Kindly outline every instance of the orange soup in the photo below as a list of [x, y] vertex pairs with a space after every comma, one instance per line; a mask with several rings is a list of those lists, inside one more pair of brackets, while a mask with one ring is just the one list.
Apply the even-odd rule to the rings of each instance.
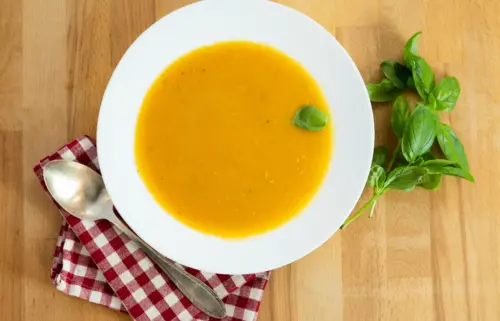
[[137, 122], [135, 142], [135, 155], [138, 171], [147, 188], [161, 206], [179, 221], [201, 232], [227, 238], [240, 238], [262, 233], [282, 225], [300, 212], [315, 194], [327, 170], [332, 151], [332, 131], [331, 120], [322, 131], [308, 131], [291, 124], [295, 113], [302, 105], [312, 105], [323, 111], [328, 112], [325, 100], [316, 82], [301, 65], [276, 49], [260, 44], [240, 41], [234, 42], [223, 42], [197, 49], [181, 57], [165, 69], [152, 85], [144, 99]]

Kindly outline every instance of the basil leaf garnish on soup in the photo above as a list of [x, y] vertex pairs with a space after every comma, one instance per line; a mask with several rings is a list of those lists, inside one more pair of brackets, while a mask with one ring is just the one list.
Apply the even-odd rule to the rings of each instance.
[[311, 131], [318, 131], [324, 128], [327, 124], [329, 118], [326, 113], [313, 106], [309, 105], [303, 106], [297, 111], [293, 120], [293, 124], [301, 128]]

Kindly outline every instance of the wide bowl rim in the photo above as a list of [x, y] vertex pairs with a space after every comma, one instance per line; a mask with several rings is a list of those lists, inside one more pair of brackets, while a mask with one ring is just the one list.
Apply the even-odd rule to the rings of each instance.
[[[124, 55], [111, 76], [102, 100], [97, 129], [97, 146], [102, 175], [111, 198], [124, 220], [138, 235], [162, 254], [184, 265], [205, 271], [228, 274], [243, 274], [260, 272], [273, 269], [290, 263], [313, 251], [333, 235], [345, 218], [350, 214], [361, 194], [369, 171], [374, 142], [374, 128], [370, 102], [362, 78], [351, 57], [332, 35], [309, 17], [288, 7], [273, 2], [249, 0], [211, 0], [198, 2], [179, 9], [157, 21], [135, 40]], [[169, 62], [163, 61], [154, 66], [156, 56], [147, 51], [154, 48], [169, 54], [190, 41], [204, 41], [191, 49], [222, 40], [198, 38], [191, 24], [200, 24], [200, 20], [204, 21], [207, 34], [227, 33], [228, 40], [235, 39], [255, 41], [257, 39], [238, 38], [238, 33], [265, 38], [263, 42], [289, 54], [301, 63], [309, 63], [312, 67], [305, 66], [319, 82], [320, 87], [332, 89], [337, 96], [332, 100], [342, 102], [342, 109], [338, 106], [333, 107], [335, 151], [330, 166], [339, 178], [334, 181], [328, 172], [318, 193], [302, 213], [277, 229], [257, 236], [240, 240], [225, 240], [194, 231], [171, 217], [156, 203], [140, 180], [130, 161], [131, 140], [130, 131], [137, 113], [137, 99], [151, 85], [153, 73], [159, 74]], [[259, 23], [275, 23], [273, 29], [266, 29], [271, 35], [260, 35], [251, 17], [259, 17]], [[138, 62], [146, 57], [150, 59], [143, 64], [144, 69], [151, 68], [146, 81], [137, 66]], [[289, 34], [272, 35], [285, 27], [279, 24], [283, 24], [295, 31], [295, 37], [287, 38]], [[311, 53], [297, 45], [297, 41], [313, 45], [317, 52]], [[334, 66], [344, 73], [342, 77], [338, 75], [329, 76], [323, 68], [331, 70]], [[166, 39], [177, 45], [170, 48], [161, 47], [157, 42]], [[181, 26], [185, 27], [184, 38], [178, 37], [172, 30]], [[325, 66], [315, 66], [314, 58], [323, 62]], [[329, 198], [336, 202], [336, 208], [327, 204]], [[179, 57], [184, 51], [179, 49], [172, 57]], [[233, 30], [224, 30], [224, 23], [231, 25]], [[346, 194], [329, 196], [332, 191]], [[342, 87], [343, 91], [333, 88], [331, 84]], [[216, 21], [214, 17], [223, 18], [228, 21]], [[295, 49], [289, 51], [283, 49], [288, 46]], [[339, 150], [347, 155], [336, 155]], [[326, 57], [332, 53], [332, 62]], [[183, 20], [190, 21], [190, 28]], [[124, 110], [117, 110], [118, 103]], [[355, 122], [352, 113], [357, 113]], [[331, 210], [331, 217], [326, 215]], [[137, 214], [142, 211], [148, 214]], [[336, 78], [330, 81], [328, 77]]]

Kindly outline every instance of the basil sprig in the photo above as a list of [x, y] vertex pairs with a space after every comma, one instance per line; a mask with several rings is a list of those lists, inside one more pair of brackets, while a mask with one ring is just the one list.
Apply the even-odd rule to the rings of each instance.
[[[344, 228], [359, 217], [366, 209], [370, 208], [369, 218], [373, 216], [378, 198], [390, 190], [412, 191], [416, 186], [429, 190], [435, 190], [439, 188], [443, 176], [454, 176], [474, 182], [463, 146], [457, 135], [449, 125], [440, 122], [439, 111], [450, 112], [455, 108], [460, 92], [460, 86], [458, 80], [454, 77], [445, 77], [436, 85], [435, 75], [426, 60], [418, 55], [418, 42], [421, 32], [417, 32], [405, 44], [403, 55], [405, 63], [389, 60], [383, 61], [380, 66], [385, 77], [378, 83], [368, 83], [367, 88], [371, 102], [385, 102], [394, 101], [390, 122], [392, 130], [397, 139], [396, 147], [393, 151], [390, 160], [388, 149], [384, 146], [377, 146], [374, 151], [372, 165], [366, 185], [373, 187], [373, 196], [355, 213], [348, 218], [340, 228]], [[408, 101], [402, 93], [407, 90], [416, 91], [423, 101], [418, 103], [412, 110]], [[438, 158], [433, 151], [440, 151], [445, 158]]]

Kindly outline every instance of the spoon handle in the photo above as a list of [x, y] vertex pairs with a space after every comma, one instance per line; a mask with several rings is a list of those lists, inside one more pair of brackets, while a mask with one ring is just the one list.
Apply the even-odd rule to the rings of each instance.
[[107, 217], [111, 222], [131, 239], [137, 242], [141, 249], [162, 269], [181, 292], [201, 311], [211, 317], [221, 319], [226, 316], [224, 304], [214, 290], [201, 281], [177, 266], [170, 262], [160, 255], [117, 218], [113, 214], [113, 217]]

